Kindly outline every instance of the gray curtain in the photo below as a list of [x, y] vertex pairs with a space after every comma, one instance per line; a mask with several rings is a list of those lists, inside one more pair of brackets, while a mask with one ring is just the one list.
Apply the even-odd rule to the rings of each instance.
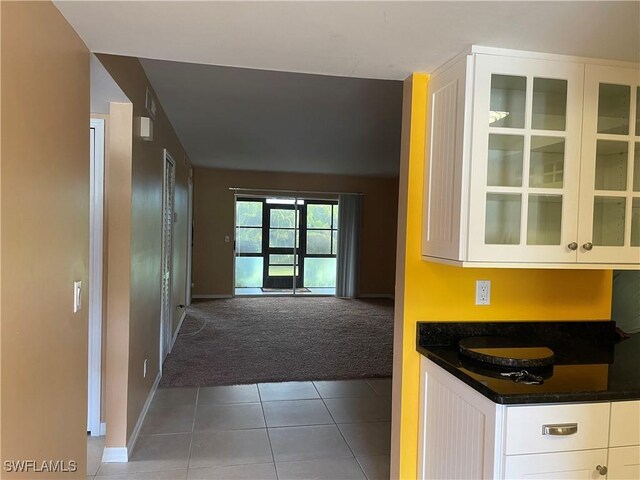
[[360, 247], [361, 227], [362, 205], [362, 196], [357, 194], [341, 194], [339, 197], [339, 212], [337, 256], [336, 297], [353, 298], [357, 296], [358, 292], [358, 280]]

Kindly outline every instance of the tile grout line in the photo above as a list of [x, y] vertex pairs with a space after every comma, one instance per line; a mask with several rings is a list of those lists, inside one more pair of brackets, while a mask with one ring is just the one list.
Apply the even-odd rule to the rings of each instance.
[[339, 433], [341, 437], [347, 446], [352, 455], [356, 462], [365, 479], [369, 479], [368, 478], [356, 456], [354, 452], [344, 436], [331, 412], [327, 406], [324, 397], [320, 393], [313, 381], [312, 383], [329, 414], [333, 421], [335, 426]]
[[187, 473], [186, 477], [188, 480], [192, 452], [193, 440], [195, 425], [199, 398], [200, 386], [198, 386], [196, 393], [195, 405], [194, 412], [194, 418], [192, 423], [192, 427], [190, 437], [189, 449], [187, 463]]
[[271, 452], [274, 469], [276, 476], [276, 480], [279, 480], [278, 470], [276, 465], [275, 458], [271, 441], [270, 437], [269, 428], [267, 422], [266, 416], [264, 411], [264, 407], [262, 397], [259, 386], [259, 384], [255, 384], [257, 389], [260, 402], [261, 409], [265, 425], [265, 429], [267, 434], [269, 446]]

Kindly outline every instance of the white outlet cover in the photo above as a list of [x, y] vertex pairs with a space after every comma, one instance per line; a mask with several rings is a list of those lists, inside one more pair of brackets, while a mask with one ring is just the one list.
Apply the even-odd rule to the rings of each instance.
[[475, 305], [490, 305], [491, 281], [489, 280], [476, 280], [476, 294]]

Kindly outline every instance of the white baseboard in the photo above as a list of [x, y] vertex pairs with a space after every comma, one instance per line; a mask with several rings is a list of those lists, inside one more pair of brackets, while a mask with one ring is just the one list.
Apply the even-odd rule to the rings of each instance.
[[106, 422], [101, 422], [100, 425], [99, 431], [99, 435], [102, 436], [106, 435]]
[[232, 298], [232, 295], [209, 294], [194, 294], [193, 296], [192, 294], [192, 299], [221, 299]]
[[359, 298], [382, 298], [395, 299], [395, 295], [393, 294], [362, 294], [357, 297]]
[[149, 393], [129, 440], [126, 448], [128, 452], [132, 452], [134, 448], [138, 438], [142, 425], [161, 379], [162, 374], [159, 371]]
[[183, 309], [183, 312], [173, 336], [169, 350], [169, 354], [172, 350], [174, 345], [181, 327], [186, 317], [186, 309]]
[[105, 447], [103, 451], [102, 462], [105, 463], [124, 463], [128, 462], [128, 447]]

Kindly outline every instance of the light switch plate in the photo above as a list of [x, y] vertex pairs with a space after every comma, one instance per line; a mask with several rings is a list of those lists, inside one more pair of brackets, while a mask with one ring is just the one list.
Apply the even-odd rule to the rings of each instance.
[[82, 291], [81, 292], [82, 287], [82, 283], [81, 281], [78, 281], [74, 282], [74, 295], [73, 312], [75, 313], [79, 311], [81, 309], [82, 305], [81, 299]]

